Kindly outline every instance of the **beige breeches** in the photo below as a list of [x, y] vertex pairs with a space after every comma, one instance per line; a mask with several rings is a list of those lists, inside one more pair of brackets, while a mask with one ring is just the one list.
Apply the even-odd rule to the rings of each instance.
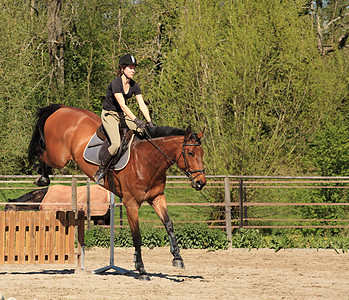
[[136, 124], [128, 117], [125, 113], [121, 112], [102, 110], [101, 116], [103, 125], [110, 139], [111, 145], [108, 150], [111, 155], [115, 155], [120, 146], [121, 140], [119, 130], [119, 128], [128, 128], [132, 130], [136, 130], [137, 128]]

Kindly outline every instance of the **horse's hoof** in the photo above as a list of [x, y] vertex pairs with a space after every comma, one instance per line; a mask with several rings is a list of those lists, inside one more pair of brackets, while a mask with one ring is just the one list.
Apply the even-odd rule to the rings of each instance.
[[180, 268], [184, 269], [185, 268], [184, 263], [182, 260], [173, 260], [172, 262], [172, 266], [177, 267], [175, 268]]
[[138, 280], [145, 281], [151, 281], [151, 280], [148, 274], [140, 274], [137, 278]]
[[49, 185], [50, 184], [50, 180], [48, 179], [44, 179], [40, 177], [38, 178], [35, 180], [34, 180], [33, 184], [34, 184], [40, 187], [44, 187]]

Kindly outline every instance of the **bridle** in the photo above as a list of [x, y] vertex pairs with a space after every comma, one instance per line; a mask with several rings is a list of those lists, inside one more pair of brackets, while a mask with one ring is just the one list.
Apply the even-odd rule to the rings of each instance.
[[[177, 168], [187, 176], [189, 180], [193, 181], [193, 180], [201, 174], [205, 174], [205, 169], [191, 170], [190, 169], [188, 162], [187, 156], [185, 151], [185, 147], [188, 146], [201, 146], [200, 143], [187, 144], [185, 138], [183, 141], [182, 151], [176, 161], [170, 158], [167, 154], [163, 152], [146, 130], [145, 129], [145, 134], [144, 136], [148, 142], [149, 142], [158, 150], [164, 155], [166, 159], [167, 159], [177, 166]], [[185, 169], [183, 170], [178, 164], [178, 162], [181, 156], [183, 156], [184, 163], [185, 165]], [[193, 177], [192, 174], [197, 174], [195, 173], [200, 173]]]
[[[205, 174], [205, 169], [191, 170], [190, 170], [185, 149], [186, 146], [201, 146], [200, 143], [191, 144], [187, 144], [184, 138], [183, 143], [182, 151], [178, 158], [176, 162], [177, 167], [183, 172], [184, 172], [187, 177], [192, 181], [201, 174]], [[185, 166], [185, 170], [182, 170], [178, 165], [178, 163], [177, 163], [182, 155], [183, 155], [183, 158]], [[200, 173], [193, 177], [192, 174], [196, 174], [194, 173]]]

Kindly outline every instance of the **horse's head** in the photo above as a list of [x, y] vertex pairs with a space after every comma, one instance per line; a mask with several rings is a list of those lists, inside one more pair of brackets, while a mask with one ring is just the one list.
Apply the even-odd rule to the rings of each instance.
[[206, 184], [205, 171], [203, 167], [203, 156], [204, 152], [201, 146], [201, 139], [203, 135], [204, 130], [198, 134], [193, 133], [190, 126], [187, 129], [184, 137], [182, 153], [180, 158], [178, 161], [179, 167], [184, 170], [191, 182], [192, 187], [197, 190], [201, 190]]

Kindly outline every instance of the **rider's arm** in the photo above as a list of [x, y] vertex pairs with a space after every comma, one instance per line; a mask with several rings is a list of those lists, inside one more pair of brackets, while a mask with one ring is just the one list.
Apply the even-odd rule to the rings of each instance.
[[151, 119], [147, 105], [146, 105], [142, 96], [142, 94], [137, 94], [139, 95], [135, 95], [137, 101], [139, 105], [141, 111], [148, 123], [149, 122], [151, 121]]
[[115, 93], [114, 95], [120, 106], [124, 113], [132, 120], [134, 120], [136, 117], [132, 112], [127, 106], [125, 102], [125, 100], [122, 94], [123, 93]]

